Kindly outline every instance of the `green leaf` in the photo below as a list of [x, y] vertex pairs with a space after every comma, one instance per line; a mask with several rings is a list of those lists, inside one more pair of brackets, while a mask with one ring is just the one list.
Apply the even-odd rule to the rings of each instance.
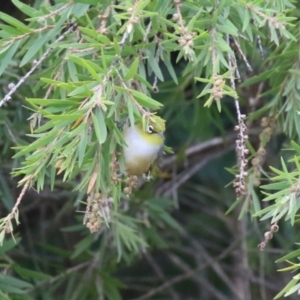
[[12, 299], [8, 296], [6, 295], [8, 294], [4, 294], [0, 289], [0, 299], [3, 300], [10, 300]]
[[3, 244], [0, 248], [0, 256], [1, 256], [11, 249], [12, 249], [17, 246], [17, 245], [20, 241], [20, 238], [16, 238], [18, 239], [11, 239], [5, 240]]
[[146, 52], [148, 59], [149, 60], [147, 60], [151, 68], [155, 75], [157, 76], [160, 81], [164, 81], [164, 79], [161, 71], [157, 61], [153, 55], [151, 51], [147, 50]]
[[1, 57], [0, 74], [1, 76], [3, 72], [4, 72], [6, 68], [12, 61], [12, 59], [18, 49], [21, 42], [21, 40], [19, 40], [12, 44], [12, 45], [7, 51], [6, 53], [2, 58], [2, 54]]
[[91, 234], [89, 234], [83, 239], [75, 245], [75, 250], [71, 257], [72, 260], [88, 249], [91, 245], [94, 239], [94, 236]]
[[156, 109], [157, 109], [163, 106], [161, 103], [155, 100], [154, 100], [148, 96], [136, 90], [131, 90], [131, 92], [137, 101], [138, 102], [142, 105], [149, 108]]
[[87, 60], [84, 59], [73, 55], [68, 55], [69, 59], [73, 61], [77, 64], [87, 69], [94, 79], [98, 81], [101, 81], [101, 76], [95, 71], [101, 72], [102, 70], [99, 65], [96, 64], [91, 61]]
[[251, 77], [252, 78], [247, 79], [242, 83], [239, 85], [242, 87], [246, 87], [254, 84], [258, 82], [264, 81], [264, 80], [269, 78], [272, 74], [276, 73], [276, 69], [272, 68], [272, 70], [268, 70], [264, 72], [259, 75]]
[[81, 134], [81, 139], [78, 145], [78, 166], [81, 167], [81, 165], [82, 165], [85, 153], [88, 141], [88, 138], [86, 126], [84, 126], [84, 128]]
[[28, 33], [32, 31], [31, 29], [21, 22], [14, 18], [2, 12], [0, 12], [0, 21], [2, 18], [2, 20], [11, 25], [15, 27], [25, 33]]
[[293, 258], [298, 257], [300, 256], [300, 249], [299, 249], [297, 250], [296, 250], [286, 255], [275, 261], [277, 263], [279, 263], [284, 262]]
[[77, 3], [90, 4], [95, 5], [102, 2], [100, 1], [102, 0], [72, 0]]
[[[16, 36], [24, 34], [19, 30], [14, 27], [10, 26], [11, 25], [0, 24], [0, 28], [4, 30], [0, 31], [1, 34], [3, 38], [11, 39], [11, 35]], [[2, 47], [4, 46], [0, 47], [2, 48], [0, 52], [0, 53], [4, 52], [3, 49], [6, 49]], [[6, 37], [5, 37], [5, 33], [9, 35]]]
[[[25, 147], [22, 147], [23, 149], [15, 154], [14, 157], [15, 158], [20, 157], [27, 153], [29, 153], [33, 151], [36, 151], [37, 149], [47, 145], [52, 141], [54, 140], [55, 136], [55, 132], [52, 132], [48, 134], [37, 140], [29, 145]], [[18, 147], [15, 147], [15, 149], [18, 149]]]
[[29, 48], [20, 63], [21, 68], [22, 67], [32, 59], [38, 51], [42, 49], [48, 41], [55, 37], [59, 32], [60, 34], [62, 24], [64, 23], [67, 17], [68, 16], [63, 16], [65, 17], [61, 17], [59, 21], [58, 21], [53, 29], [47, 33], [45, 33], [40, 37], [36, 37], [35, 41]]
[[81, 118], [82, 118], [83, 114], [64, 114], [60, 115], [48, 114], [44, 114], [45, 118], [48, 118], [52, 120], [63, 121], [61, 120], [76, 121]]
[[16, 293], [23, 293], [26, 292], [19, 289], [27, 288], [31, 288], [32, 286], [33, 285], [25, 281], [15, 278], [14, 277], [2, 274], [0, 274], [0, 285], [6, 285], [6, 288], [0, 288], [3, 291], [13, 292], [13, 289], [16, 288]]
[[48, 35], [46, 34], [42, 35], [44, 36], [38, 37], [36, 38], [34, 43], [30, 46], [26, 53], [23, 57], [22, 61], [20, 63], [20, 67], [24, 66], [24, 65], [32, 59], [38, 51], [42, 49], [42, 47], [44, 47], [48, 39]]
[[167, 68], [169, 73], [176, 84], [178, 84], [178, 81], [177, 76], [174, 70], [173, 66], [170, 61], [166, 54], [165, 54], [163, 58], [164, 63]]
[[136, 90], [124, 88], [123, 87], [115, 86], [115, 89], [118, 91], [125, 92], [123, 91], [128, 92], [132, 94], [137, 102], [143, 106], [153, 109], [157, 109], [163, 106], [161, 103], [140, 92]]
[[281, 292], [276, 295], [274, 299], [279, 299], [281, 297], [293, 287], [297, 284], [298, 280], [296, 279], [292, 279], [284, 288]]
[[139, 64], [139, 57], [136, 57], [136, 58], [133, 62], [126, 75], [125, 74], [124, 80], [128, 80], [134, 77], [137, 71]]
[[24, 268], [17, 265], [14, 265], [13, 269], [24, 279], [27, 280], [35, 279], [40, 280], [46, 280], [51, 278], [51, 276], [43, 273], [27, 269]]
[[45, 107], [49, 106], [58, 107], [69, 107], [76, 106], [76, 107], [81, 104], [80, 103], [75, 101], [59, 99], [40, 99], [30, 98], [26, 98], [26, 99], [29, 103], [33, 103], [39, 105], [45, 106]]
[[96, 107], [95, 112], [95, 114], [92, 113], [92, 117], [95, 131], [99, 144], [103, 144], [105, 142], [107, 135], [107, 130], [106, 126], [103, 112], [101, 108], [100, 107]]
[[32, 7], [23, 3], [18, 0], [11, 0], [14, 5], [21, 11], [25, 14], [31, 17], [34, 17], [37, 13], [38, 11]]
[[243, 33], [248, 26], [249, 26], [250, 22], [250, 14], [248, 10], [246, 9], [240, 9], [243, 10], [243, 18], [242, 20], [243, 24], [242, 31]]

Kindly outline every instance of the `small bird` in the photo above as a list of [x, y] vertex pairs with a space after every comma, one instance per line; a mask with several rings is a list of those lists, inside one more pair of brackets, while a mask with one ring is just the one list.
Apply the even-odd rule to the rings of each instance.
[[130, 126], [125, 129], [123, 135], [127, 146], [124, 147], [124, 153], [126, 173], [131, 176], [132, 175], [138, 176], [147, 173], [155, 165], [158, 158], [162, 155], [164, 146], [164, 141], [165, 121], [161, 118], [157, 116], [153, 116], [148, 123], [147, 128], [143, 128], [142, 122], [137, 122], [134, 126]]

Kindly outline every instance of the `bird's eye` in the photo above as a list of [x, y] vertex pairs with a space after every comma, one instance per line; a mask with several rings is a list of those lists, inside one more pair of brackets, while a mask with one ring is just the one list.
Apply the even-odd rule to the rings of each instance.
[[149, 125], [147, 129], [148, 133], [153, 133], [154, 131], [154, 129], [152, 125]]

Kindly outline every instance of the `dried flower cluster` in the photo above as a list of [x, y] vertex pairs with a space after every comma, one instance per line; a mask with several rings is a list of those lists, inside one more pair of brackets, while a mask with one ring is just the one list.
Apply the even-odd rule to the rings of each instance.
[[[107, 194], [104, 198], [103, 194], [95, 191], [95, 186], [94, 184], [87, 199], [87, 204], [84, 219], [84, 223], [88, 229], [92, 232], [96, 232], [100, 229], [102, 222], [108, 223], [111, 219], [111, 215], [110, 211], [113, 204], [113, 198], [111, 195], [112, 191], [108, 191], [108, 196]], [[124, 183], [123, 193], [128, 197], [131, 195], [133, 189], [138, 186], [138, 176], [126, 176], [125, 179], [122, 179], [122, 175], [120, 175], [120, 166], [118, 160], [119, 152], [113, 152], [110, 165], [111, 179], [111, 184], [115, 185]]]
[[92, 232], [97, 232], [100, 228], [103, 221], [107, 222], [110, 221], [110, 210], [113, 202], [113, 198], [112, 197], [106, 198], [101, 198], [103, 197], [101, 193], [98, 193], [93, 196], [89, 196], [87, 199], [87, 210], [85, 214], [85, 223], [87, 228]]
[[124, 192], [126, 196], [128, 196], [132, 193], [132, 189], [137, 187], [138, 185], [138, 177], [136, 176], [128, 176], [125, 180], [125, 182], [126, 186], [124, 187], [123, 192]]
[[180, 37], [178, 41], [179, 45], [183, 48], [185, 55], [188, 59], [193, 60], [193, 51], [194, 43], [193, 38], [198, 34], [195, 32], [191, 32], [184, 24], [184, 23], [180, 9], [182, 5], [180, 0], [173, 0], [173, 3], [176, 9], [176, 13], [173, 14], [172, 19], [177, 22], [177, 23], [179, 27], [179, 32], [176, 33], [180, 35]]
[[248, 174], [245, 170], [246, 167], [248, 162], [246, 158], [247, 154], [248, 156], [249, 151], [246, 147], [245, 143], [248, 138], [247, 132], [247, 128], [244, 122], [244, 120], [246, 116], [244, 115], [240, 115], [239, 120], [239, 125], [235, 126], [235, 130], [240, 132], [239, 133], [236, 142], [236, 151], [238, 156], [239, 164], [240, 162], [239, 174], [236, 175], [236, 179], [233, 185], [235, 189], [235, 191], [238, 196], [246, 194], [247, 188], [245, 181], [245, 177], [246, 178]]
[[120, 171], [120, 166], [118, 161], [117, 158], [122, 153], [116, 152], [115, 151], [112, 155], [111, 163], [110, 164], [111, 182], [114, 185], [119, 184], [117, 183], [121, 181], [121, 177], [118, 175]]
[[264, 146], [269, 142], [272, 135], [275, 129], [275, 118], [273, 117], [263, 117], [261, 120], [261, 126], [265, 128], [259, 136], [260, 141], [263, 146]]
[[[246, 147], [246, 141], [248, 140], [247, 127], [245, 124], [244, 120], [246, 117], [246, 115], [242, 114], [240, 108], [239, 102], [237, 94], [234, 99], [235, 104], [238, 123], [239, 124], [235, 126], [234, 130], [238, 132], [236, 143], [236, 150], [238, 158], [239, 164], [239, 173], [234, 177], [236, 178], [233, 184], [233, 186], [238, 197], [246, 194], [247, 190], [246, 180], [245, 180], [248, 175], [246, 169], [248, 162], [246, 158], [250, 151]], [[228, 63], [229, 67], [237, 69], [236, 61], [235, 56], [228, 54]], [[236, 90], [235, 83], [234, 72], [231, 72], [230, 77], [230, 83], [231, 87], [234, 91]], [[227, 35], [227, 41], [229, 45], [229, 35]], [[214, 60], [214, 54], [213, 56], [213, 62]], [[215, 54], [215, 52], [212, 53]]]
[[261, 126], [264, 127], [264, 128], [260, 135], [259, 134], [260, 143], [259, 147], [255, 155], [255, 156], [251, 161], [251, 163], [253, 167], [253, 171], [255, 178], [254, 182], [254, 186], [259, 186], [260, 184], [260, 180], [261, 174], [260, 169], [261, 163], [263, 159], [266, 154], [266, 150], [265, 147], [267, 143], [268, 143], [275, 128], [275, 119], [272, 117], [263, 117], [261, 120]]
[[212, 93], [214, 97], [214, 99], [219, 100], [223, 97], [223, 91], [225, 83], [225, 80], [222, 78], [223, 77], [217, 74], [214, 74], [212, 78], [213, 80], [213, 84]]
[[[194, 44], [193, 39], [192, 41], [193, 37], [197, 34], [195, 32], [189, 33], [185, 27], [183, 35], [181, 35], [181, 37], [178, 41], [179, 45], [183, 47], [187, 45], [188, 47], [193, 48]], [[174, 20], [174, 15], [173, 18]]]
[[273, 234], [278, 231], [279, 231], [279, 227], [276, 222], [275, 224], [271, 225], [270, 230], [264, 233], [264, 241], [259, 244], [258, 247], [260, 250], [264, 250], [264, 247], [265, 249], [267, 243], [273, 238]]

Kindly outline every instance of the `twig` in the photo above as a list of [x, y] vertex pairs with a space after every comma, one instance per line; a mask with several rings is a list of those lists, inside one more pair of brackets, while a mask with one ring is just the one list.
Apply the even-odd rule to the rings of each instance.
[[78, 271], [83, 268], [89, 265], [90, 264], [89, 260], [88, 262], [84, 262], [77, 265], [68, 269], [64, 272], [62, 272], [58, 275], [49, 279], [43, 280], [45, 281], [38, 282], [31, 288], [27, 290], [28, 293], [34, 291], [34, 290], [43, 286], [46, 284], [52, 284], [58, 280], [74, 272]]
[[[236, 141], [236, 150], [238, 155], [238, 159], [240, 164], [239, 169], [239, 173], [236, 177], [236, 181], [234, 183], [235, 191], [238, 196], [246, 194], [246, 187], [245, 178], [248, 174], [246, 171], [246, 167], [248, 162], [246, 156], [249, 152], [245, 144], [248, 137], [246, 133], [247, 128], [244, 122], [246, 116], [243, 114], [241, 114], [238, 98], [237, 97], [234, 99], [236, 110], [238, 125], [234, 127], [237, 132], [238, 130], [238, 137]], [[233, 59], [228, 52], [228, 63], [230, 69], [236, 67]], [[236, 91], [235, 83], [234, 74], [232, 71], [230, 78], [231, 88]], [[229, 35], [227, 35], [227, 42], [229, 45]]]
[[214, 153], [207, 154], [203, 159], [199, 159], [199, 162], [191, 166], [175, 177], [170, 181], [168, 181], [158, 188], [156, 192], [157, 195], [162, 195], [166, 196], [172, 194], [172, 191], [176, 190], [204, 166], [213, 159], [214, 159], [233, 149], [233, 145], [231, 145], [227, 148], [219, 150]]
[[[16, 92], [16, 91], [28, 78], [38, 67], [49, 55], [52, 52], [53, 48], [48, 48], [47, 50], [28, 72], [22, 77], [19, 81], [5, 96], [0, 102], [0, 108], [5, 103], [11, 99], [11, 95]], [[67, 34], [75, 30], [77, 26], [77, 24], [73, 24], [69, 29], [56, 39], [54, 43], [56, 43], [64, 39]]]
[[[227, 297], [223, 294], [215, 287], [203, 277], [193, 276], [193, 278], [192, 279], [200, 284], [201, 287], [205, 287], [205, 289], [209, 291], [215, 298], [215, 299], [222, 300], [227, 300], [231, 299]], [[184, 262], [177, 256], [173, 254], [170, 254], [170, 258], [175, 265], [183, 271], [187, 272], [192, 270], [191, 269], [190, 266]]]
[[246, 4], [246, 8], [248, 8], [248, 9], [261, 17], [269, 23], [276, 27], [277, 28], [284, 30], [285, 28], [285, 26], [281, 23], [278, 21], [276, 17], [271, 17], [263, 13], [250, 4]]
[[12, 140], [15, 144], [16, 145], [18, 145], [18, 143], [14, 134], [11, 129], [7, 123], [8, 122], [5, 122], [5, 126]]
[[[185, 157], [189, 157], [190, 156], [209, 149], [213, 147], [219, 146], [227, 144], [231, 144], [234, 139], [236, 135], [235, 132], [231, 132], [222, 137], [216, 137], [206, 141], [190, 146], [185, 152]], [[160, 165], [163, 169], [164, 168], [171, 165], [175, 163], [177, 159], [177, 155], [172, 155], [172, 156], [165, 158]]]
[[245, 55], [242, 50], [239, 43], [238, 42], [235, 38], [235, 37], [232, 36], [233, 43], [234, 43], [238, 51], [247, 67], [250, 72], [253, 72], [253, 70]]
[[[166, 282], [158, 287], [151, 290], [147, 293], [138, 298], [132, 299], [130, 300], [143, 300], [148, 299], [153, 296], [171, 286], [177, 283], [187, 279], [191, 277], [195, 276], [196, 273], [211, 265], [211, 262], [207, 262], [202, 265], [196, 268], [197, 269], [192, 269], [183, 274], [177, 276]], [[232, 251], [232, 250], [236, 245], [236, 241], [235, 241], [225, 249], [221, 254], [214, 258], [214, 262], [216, 262], [228, 256]]]
[[47, 15], [44, 16], [39, 18], [38, 21], [39, 22], [41, 22], [49, 18], [51, 18], [57, 15], [61, 12], [68, 7], [75, 4], [73, 3], [75, 2], [70, 2], [64, 5], [60, 8], [56, 10], [55, 10]]
[[[28, 188], [31, 183], [31, 175], [27, 180], [21, 191], [13, 208], [10, 213], [6, 216], [5, 221], [0, 226], [4, 228], [1, 230], [7, 233], [11, 233], [12, 235], [12, 231], [10, 227], [11, 223], [11, 220], [16, 216], [18, 209], [19, 206]], [[2, 241], [0, 241], [1, 246], [2, 245]]]
[[150, 21], [146, 29], [144, 39], [143, 37], [143, 41], [144, 43], [148, 41], [148, 36], [152, 27], [152, 21]]
[[[146, 249], [145, 249], [144, 253], [145, 257], [159, 278], [165, 282], [166, 280], [166, 279], [165, 275], [160, 267], [150, 254], [148, 253]], [[179, 295], [170, 287], [168, 287], [168, 289], [173, 300], [177, 300], [180, 299]]]
[[263, 50], [261, 37], [259, 35], [257, 36], [257, 40], [258, 46], [260, 51], [261, 59], [264, 60], [264, 54]]
[[0, 49], [2, 49], [11, 44], [21, 39], [31, 35], [35, 33], [39, 33], [45, 30], [49, 29], [54, 28], [54, 25], [47, 25], [49, 26], [45, 26], [45, 27], [32, 30], [30, 32], [24, 33], [24, 34], [13, 37], [8, 41], [4, 42], [1, 46], [0, 44]]

